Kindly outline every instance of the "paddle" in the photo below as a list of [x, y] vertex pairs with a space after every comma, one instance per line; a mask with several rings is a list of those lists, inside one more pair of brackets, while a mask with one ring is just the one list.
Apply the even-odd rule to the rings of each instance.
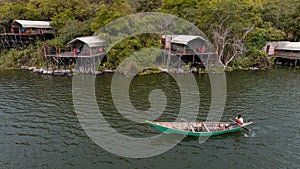
[[244, 126], [239, 124], [235, 121], [230, 118], [228, 118], [229, 120], [237, 124], [243, 128], [244, 130], [249, 131], [249, 129]]

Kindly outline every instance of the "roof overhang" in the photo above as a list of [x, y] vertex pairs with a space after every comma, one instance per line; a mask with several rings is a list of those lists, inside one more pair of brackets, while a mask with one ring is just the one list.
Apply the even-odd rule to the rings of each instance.
[[85, 37], [80, 37], [76, 38], [69, 42], [68, 42], [67, 46], [69, 46], [69, 47], [78, 42], [79, 41], [84, 43], [88, 45], [90, 48], [95, 47], [100, 47], [105, 45], [105, 41], [100, 39], [99, 37], [95, 36], [89, 36]]
[[172, 38], [171, 43], [181, 44], [183, 45], [187, 45], [191, 42], [196, 40], [200, 41], [199, 40], [203, 42], [207, 42], [207, 40], [200, 36], [183, 35], [182, 35], [180, 35], [176, 36], [173, 40]]
[[300, 53], [300, 42], [282, 42], [278, 44], [275, 48], [275, 50], [279, 50], [294, 51], [299, 51]]
[[52, 29], [52, 27], [50, 25], [50, 21], [40, 21], [24, 20], [15, 20], [12, 25], [14, 28], [14, 25], [18, 24], [22, 26], [24, 28], [32, 28], [47, 29]]

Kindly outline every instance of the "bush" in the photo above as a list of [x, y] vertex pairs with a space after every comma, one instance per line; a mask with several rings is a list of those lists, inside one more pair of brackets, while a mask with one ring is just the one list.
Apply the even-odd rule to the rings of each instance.
[[271, 65], [266, 53], [264, 51], [253, 48], [252, 48], [242, 57], [237, 58], [232, 61], [231, 66], [233, 66], [235, 68], [247, 68], [252, 67], [265, 68], [269, 68], [270, 64]]
[[27, 47], [26, 47], [23, 49], [16, 49], [4, 50], [1, 52], [0, 59], [0, 68], [8, 69], [12, 69], [19, 68], [24, 65], [29, 66], [43, 66], [45, 63], [43, 55], [41, 50], [41, 46], [40, 45], [36, 46], [31, 45]]

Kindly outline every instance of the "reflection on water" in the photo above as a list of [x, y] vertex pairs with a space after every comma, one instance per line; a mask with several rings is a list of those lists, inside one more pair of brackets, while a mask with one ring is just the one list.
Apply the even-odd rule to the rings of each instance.
[[[199, 145], [199, 138], [187, 137], [174, 148], [169, 151], [158, 156], [144, 159], [130, 159], [121, 157], [108, 153], [93, 143], [82, 129], [73, 108], [72, 95], [72, 77], [48, 77], [20, 71], [0, 71], [0, 154], [0, 168], [241, 168], [299, 168], [300, 155], [299, 139], [300, 123], [300, 84], [300, 71], [290, 71], [286, 69], [276, 69], [263, 72], [235, 72], [227, 73], [227, 86], [228, 92], [226, 106], [222, 119], [224, 121], [239, 114], [243, 114], [245, 121], [254, 121], [252, 125], [246, 127], [252, 130], [212, 137], [205, 142]], [[132, 103], [137, 109], [144, 110], [149, 109], [149, 101], [148, 94], [155, 89], [162, 89], [166, 94], [168, 101], [165, 112], [159, 117], [159, 121], [174, 120], [180, 107], [180, 98], [179, 91], [173, 80], [165, 75], [156, 74], [136, 78], [132, 83], [130, 97]], [[121, 116], [115, 109], [110, 92], [110, 82], [112, 75], [107, 74], [97, 77], [96, 83], [99, 108], [104, 112], [105, 117], [116, 130], [129, 136], [136, 137], [146, 137], [155, 135], [160, 133], [149, 125], [133, 123]], [[208, 75], [196, 75], [201, 98], [198, 121], [204, 120], [209, 110], [210, 100], [210, 84]]]

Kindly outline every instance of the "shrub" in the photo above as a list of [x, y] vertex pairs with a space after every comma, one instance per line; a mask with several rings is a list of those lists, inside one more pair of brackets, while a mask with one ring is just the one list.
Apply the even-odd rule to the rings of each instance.
[[265, 68], [269, 68], [270, 64], [270, 62], [268, 58], [266, 53], [264, 51], [253, 48], [251, 49], [245, 53], [243, 57], [240, 57], [233, 60], [232, 63], [231, 63], [234, 68], [247, 68], [252, 67]]

